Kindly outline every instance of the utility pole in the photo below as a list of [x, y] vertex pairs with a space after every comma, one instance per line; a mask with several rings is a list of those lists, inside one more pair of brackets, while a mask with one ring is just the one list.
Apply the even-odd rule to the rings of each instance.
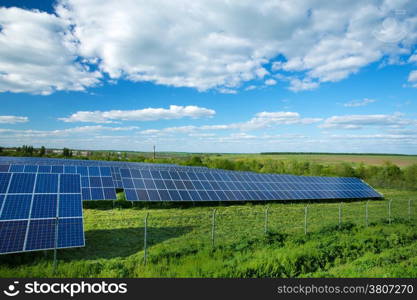
[[156, 155], [156, 147], [154, 144], [153, 149], [153, 158], [155, 161]]

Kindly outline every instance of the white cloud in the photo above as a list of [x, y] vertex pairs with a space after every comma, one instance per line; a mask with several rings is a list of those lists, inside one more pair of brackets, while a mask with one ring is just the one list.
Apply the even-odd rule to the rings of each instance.
[[261, 112], [256, 114], [253, 118], [245, 122], [224, 124], [196, 126], [189, 126], [169, 127], [162, 129], [150, 129], [141, 131], [140, 133], [148, 135], [159, 135], [183, 133], [193, 133], [201, 131], [220, 130], [231, 130], [250, 131], [268, 128], [271, 128], [278, 125], [294, 125], [299, 124], [304, 125], [316, 123], [322, 120], [321, 118], [302, 118], [298, 112]]
[[319, 82], [315, 82], [309, 78], [305, 78], [301, 80], [297, 78], [292, 78], [288, 81], [290, 81], [290, 85], [289, 89], [296, 92], [298, 91], [307, 90], [311, 90], [315, 89], [319, 86]]
[[149, 108], [137, 110], [122, 110], [100, 111], [80, 111], [75, 113], [68, 117], [60, 118], [58, 119], [67, 122], [80, 122], [103, 123], [113, 123], [119, 121], [152, 121], [164, 119], [164, 120], [173, 119], [180, 119], [186, 117], [194, 118], [211, 117], [216, 114], [214, 110], [196, 106], [184, 106], [170, 105], [168, 109], [162, 108]]
[[353, 100], [348, 102], [343, 105], [346, 107], [359, 107], [368, 105], [368, 104], [376, 102], [376, 100], [367, 98], [362, 99], [364, 100]]
[[273, 79], [269, 79], [265, 81], [265, 85], [270, 86], [276, 85], [277, 83], [277, 81]]
[[[271, 71], [297, 73], [297, 79], [290, 80], [290, 87], [293, 91], [314, 89], [322, 82], [332, 82], [341, 80], [358, 71], [363, 67], [387, 57], [393, 62], [397, 56], [409, 53], [417, 38], [417, 8], [412, 1], [371, 0], [366, 2], [360, 1], [328, 1], [306, 0], [282, 1], [248, 1], [196, 0], [191, 3], [185, 0], [171, 1], [167, 0], [151, 1], [116, 0], [110, 1], [91, 0], [87, 3], [82, 0], [60, 0], [57, 12], [61, 19], [75, 25], [73, 33], [79, 43], [77, 53], [91, 62], [98, 62], [99, 69], [114, 79], [123, 78], [135, 81], [149, 81], [160, 84], [178, 87], [192, 87], [202, 91], [213, 88], [223, 91], [233, 91], [243, 83], [255, 79], [261, 79], [270, 72], [264, 68], [268, 63], [272, 64]], [[404, 10], [405, 14], [393, 17], [393, 11]], [[273, 60], [278, 56], [282, 57], [279, 62]]]
[[415, 71], [410, 72], [408, 79], [408, 82], [410, 82], [412, 86], [412, 87], [416, 87], [417, 89], [417, 70], [413, 70]]
[[367, 127], [388, 127], [395, 128], [413, 125], [417, 125], [417, 120], [408, 119], [404, 118], [402, 114], [398, 113], [390, 115], [381, 114], [369, 115], [355, 115], [335, 116], [325, 119], [324, 123], [318, 126], [321, 128], [336, 129], [361, 129]]
[[417, 63], [417, 53], [416, 53], [412, 55], [411, 55], [408, 60], [409, 63]]
[[[339, 81], [357, 72], [365, 66], [383, 59], [394, 64], [401, 55], [410, 55], [417, 39], [417, 7], [413, 1], [372, 0], [366, 1], [328, 1], [306, 0], [281, 1], [267, 0], [254, 1], [196, 0], [192, 2], [184, 0], [157, 0], [153, 1], [113, 0], [104, 1], [98, 0], [58, 0], [54, 14], [15, 8], [0, 8], [0, 91], [23, 92], [46, 94], [63, 90], [80, 91], [100, 83], [104, 74], [109, 76], [109, 82], [125, 79], [133, 81], [147, 81], [170, 86], [195, 88], [201, 91], [215, 89], [222, 93], [236, 93], [243, 83], [253, 80], [261, 80], [268, 75], [282, 75], [288, 78], [290, 89], [295, 91], [316, 89], [322, 82]], [[409, 62], [415, 62], [415, 54], [409, 57]], [[400, 15], [394, 15], [399, 9], [405, 12]]]
[[21, 123], [25, 123], [29, 121], [28, 117], [20, 116], [5, 115], [1, 116], [0, 114], [0, 124], [10, 124]]
[[99, 125], [94, 126], [83, 126], [64, 129], [52, 130], [37, 130], [27, 129], [23, 130], [13, 129], [0, 129], [0, 136], [26, 137], [60, 137], [76, 135], [94, 135], [99, 132], [112, 132], [131, 131], [140, 128], [135, 126], [121, 127], [110, 127]]
[[97, 85], [102, 74], [98, 72], [90, 72], [86, 66], [76, 60], [76, 42], [68, 29], [68, 23], [54, 15], [43, 12], [25, 10], [18, 8], [10, 8], [0, 7], [0, 92], [24, 92], [44, 95], [63, 90], [82, 91], [87, 87]]

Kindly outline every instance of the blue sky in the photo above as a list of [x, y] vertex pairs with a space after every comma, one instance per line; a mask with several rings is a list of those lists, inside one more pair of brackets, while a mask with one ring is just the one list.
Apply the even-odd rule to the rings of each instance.
[[155, 143], [160, 151], [217, 152], [261, 152], [268, 151], [417, 153], [417, 7], [410, 1], [343, 1], [324, 3], [315, 0], [269, 1], [178, 1], [175, 6], [171, 1], [99, 1], [64, 0], [60, 1], [0, 1], [0, 146], [30, 144], [36, 146], [149, 151]]

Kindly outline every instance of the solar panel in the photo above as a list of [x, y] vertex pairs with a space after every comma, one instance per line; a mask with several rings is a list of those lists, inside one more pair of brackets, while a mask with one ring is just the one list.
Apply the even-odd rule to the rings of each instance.
[[[84, 246], [84, 237], [82, 215], [81, 184], [81, 178], [79, 174], [8, 173], [0, 173], [0, 254], [59, 248], [77, 247]], [[40, 171], [37, 167], [30, 166], [24, 169]]]
[[293, 200], [326, 199], [380, 198], [382, 196], [358, 178], [319, 177], [278, 175], [268, 174], [260, 174], [245, 172], [208, 172], [176, 171], [140, 170], [131, 168], [129, 169], [120, 169], [123, 187], [128, 201], [238, 201]]
[[[115, 189], [117, 186], [113, 180], [113, 176], [121, 180], [120, 174], [114, 175], [110, 166], [91, 166], [69, 165], [57, 165], [57, 161], [53, 159], [50, 161], [43, 159], [34, 159], [27, 165], [12, 164], [10, 165], [2, 165], [4, 170], [8, 169], [10, 172], [21, 173], [13, 180], [17, 182], [12, 183], [12, 189], [23, 191], [22, 189], [31, 190], [31, 179], [33, 176], [32, 172], [37, 172], [41, 174], [38, 179], [46, 190], [44, 191], [39, 190], [39, 187], [36, 187], [36, 192], [46, 192], [51, 189], [55, 186], [56, 177], [47, 176], [46, 174], [65, 174], [62, 180], [67, 182], [61, 182], [61, 189], [76, 190], [78, 191], [78, 187], [71, 185], [70, 181], [73, 175], [77, 174], [81, 175], [82, 200], [116, 200], [117, 198]], [[0, 176], [0, 190], [5, 187], [2, 184], [2, 179]], [[49, 163], [53, 165], [35, 165], [39, 163]], [[28, 159], [24, 158], [21, 162], [25, 163], [29, 163]], [[49, 183], [43, 182], [49, 179]], [[78, 185], [77, 179], [74, 184]], [[119, 187], [122, 187], [120, 180]], [[27, 172], [32, 175], [26, 175]], [[15, 158], [12, 162], [16, 162]], [[65, 162], [61, 160], [60, 163]]]
[[165, 164], [134, 163], [115, 161], [94, 161], [36, 158], [0, 157], [0, 168], [23, 172], [27, 170], [33, 170], [34, 166], [38, 165], [38, 172], [69, 173], [76, 173], [81, 175], [81, 192], [83, 200], [100, 200], [104, 199], [115, 200], [116, 196], [115, 188], [124, 188], [127, 200], [134, 201], [201, 201], [272, 200], [342, 199], [363, 198], [381, 198], [382, 196], [359, 179], [355, 178], [323, 177], [265, 174], [212, 169], [204, 167], [193, 167]]

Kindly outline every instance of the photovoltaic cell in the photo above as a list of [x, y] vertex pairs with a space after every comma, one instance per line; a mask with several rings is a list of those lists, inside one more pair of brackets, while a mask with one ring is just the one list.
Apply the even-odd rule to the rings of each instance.
[[26, 250], [31, 251], [31, 250], [52, 249], [55, 247], [56, 227], [56, 219], [44, 219], [40, 220], [31, 220], [29, 226], [29, 230], [26, 245]]
[[57, 193], [58, 191], [58, 174], [38, 174], [37, 176], [35, 192], [38, 193]]
[[2, 194], [6, 193], [8, 188], [11, 176], [11, 173], [0, 173], [0, 194]]
[[8, 193], [32, 193], [35, 181], [36, 174], [18, 173], [14, 173], [12, 177], [12, 179]]
[[6, 221], [0, 222], [0, 253], [4, 253], [17, 252], [22, 251], [24, 244], [28, 220], [24, 220], [22, 221]]
[[[0, 254], [38, 250], [44, 249], [62, 248], [84, 246], [84, 238], [82, 214], [82, 206], [80, 182], [80, 174], [44, 173], [0, 173]], [[31, 167], [23, 167], [27, 172], [35, 169]], [[66, 169], [71, 172], [74, 169]]]
[[58, 198], [58, 194], [35, 194], [33, 200], [31, 214], [31, 218], [55, 218], [57, 213]]
[[68, 219], [63, 219], [59, 221], [58, 242], [58, 247], [63, 247], [61, 248], [84, 246], [85, 243], [82, 218], [66, 218]]
[[29, 212], [30, 206], [32, 199], [32, 195], [22, 194], [24, 195], [10, 195], [6, 196], [0, 218], [0, 220], [6, 220], [25, 219], [29, 219]]
[[60, 177], [60, 193], [80, 193], [81, 191], [81, 183], [80, 176], [75, 174], [62, 174]]
[[381, 196], [370, 187], [357, 178], [314, 177], [248, 173], [218, 171], [206, 172], [178, 171], [174, 170], [168, 171], [120, 169], [123, 187], [128, 201], [239, 201], [294, 200], [321, 199], [381, 198]]
[[10, 165], [6, 164], [0, 164], [0, 172], [8, 172], [9, 170]]
[[79, 194], [61, 194], [59, 198], [59, 217], [81, 217], [82, 215], [82, 208], [81, 195]]

